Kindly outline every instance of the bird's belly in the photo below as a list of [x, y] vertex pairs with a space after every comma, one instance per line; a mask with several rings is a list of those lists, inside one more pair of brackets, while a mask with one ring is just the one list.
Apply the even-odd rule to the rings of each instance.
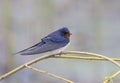
[[67, 44], [67, 45], [58, 49], [47, 52], [45, 53], [49, 54], [53, 55], [51, 54], [56, 54], [61, 52], [66, 49], [69, 45], [70, 43]]

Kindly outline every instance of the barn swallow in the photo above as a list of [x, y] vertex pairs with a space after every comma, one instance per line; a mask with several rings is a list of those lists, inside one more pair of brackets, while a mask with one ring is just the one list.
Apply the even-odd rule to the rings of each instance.
[[42, 41], [28, 48], [18, 52], [15, 54], [26, 55], [31, 55], [43, 53], [49, 52], [53, 54], [56, 54], [61, 52], [69, 45], [70, 41], [70, 36], [71, 34], [68, 28], [67, 27], [63, 27], [63, 28], [57, 30], [53, 32], [40, 40]]

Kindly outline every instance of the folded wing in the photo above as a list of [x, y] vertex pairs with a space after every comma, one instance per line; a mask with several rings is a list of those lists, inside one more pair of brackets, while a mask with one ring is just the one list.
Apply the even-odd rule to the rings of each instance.
[[47, 40], [49, 39], [45, 39], [43, 40], [39, 43], [33, 46], [21, 51], [17, 53], [18, 55], [18, 53], [22, 55], [30, 55], [42, 53], [50, 51], [57, 49], [58, 49], [65, 46], [67, 43], [63, 42], [56, 42], [49, 40], [51, 39]]

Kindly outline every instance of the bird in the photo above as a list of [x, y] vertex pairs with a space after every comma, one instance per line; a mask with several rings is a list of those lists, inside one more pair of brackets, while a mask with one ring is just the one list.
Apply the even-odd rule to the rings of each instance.
[[46, 36], [47, 37], [42, 38], [40, 42], [28, 48], [23, 50], [16, 53], [14, 54], [27, 55], [31, 55], [44, 53], [48, 52], [52, 54], [56, 54], [62, 52], [70, 43], [70, 38], [71, 34], [68, 28], [67, 27], [63, 27], [53, 32]]

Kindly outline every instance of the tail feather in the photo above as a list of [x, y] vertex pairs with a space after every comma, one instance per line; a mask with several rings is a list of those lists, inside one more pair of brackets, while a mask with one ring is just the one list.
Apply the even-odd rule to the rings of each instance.
[[[38, 43], [28, 48], [23, 50], [16, 53], [14, 53], [14, 55], [18, 54], [23, 55], [33, 55], [29, 53], [31, 52], [30, 51], [33, 49], [34, 49], [39, 46], [43, 45], [43, 43], [41, 42], [39, 43]], [[28, 53], [28, 51], [29, 51], [29, 52]]]

